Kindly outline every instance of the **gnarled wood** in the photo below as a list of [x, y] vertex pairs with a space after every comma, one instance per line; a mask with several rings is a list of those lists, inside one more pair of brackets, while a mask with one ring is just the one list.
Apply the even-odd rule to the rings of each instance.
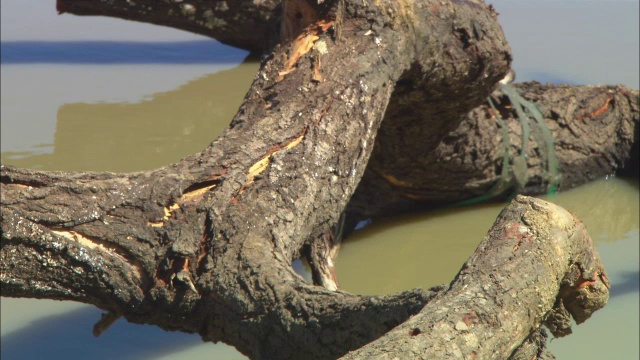
[[578, 324], [589, 318], [592, 313], [605, 305], [609, 296], [609, 282], [596, 250], [582, 223], [566, 210], [542, 200], [519, 196], [501, 212], [488, 234], [458, 274], [448, 289], [437, 296], [418, 314], [370, 344], [343, 357], [347, 359], [379, 359], [391, 354], [400, 358], [433, 359], [460, 359], [475, 358], [482, 359], [505, 358], [520, 351], [530, 351], [519, 347], [545, 323], [557, 337], [571, 333], [570, 315]]
[[[541, 157], [542, 147], [529, 136], [526, 167], [527, 182], [519, 189], [514, 174], [514, 162], [522, 147], [522, 129], [510, 100], [498, 89], [491, 97], [506, 126], [509, 153], [505, 154], [503, 145], [504, 137], [489, 104], [485, 102], [465, 115], [457, 123], [452, 116], [445, 116], [447, 123], [455, 122], [455, 128], [444, 135], [432, 133], [415, 125], [399, 126], [386, 119], [393, 115], [386, 113], [370, 162], [361, 182], [348, 207], [350, 214], [361, 217], [376, 216], [430, 207], [446, 205], [465, 200], [500, 200], [517, 193], [533, 195], [548, 193], [549, 181]], [[515, 89], [539, 108], [552, 135], [558, 162], [559, 190], [565, 190], [613, 174], [638, 177], [638, 146], [640, 142], [640, 92], [621, 86], [573, 86], [532, 83], [515, 84]], [[499, 191], [493, 191], [500, 180], [505, 155], [509, 165], [507, 181]], [[420, 117], [421, 113], [414, 113], [412, 117]]]
[[[225, 133], [201, 153], [152, 172], [121, 175], [42, 173], [3, 167], [2, 250], [3, 296], [44, 296], [90, 302], [135, 322], [155, 324], [167, 329], [197, 332], [206, 340], [228, 342], [252, 357], [336, 357], [378, 337], [423, 307], [432, 294], [421, 290], [385, 297], [356, 296], [308, 285], [292, 271], [291, 262], [305, 245], [327, 231], [337, 220], [362, 175], [395, 83], [411, 68], [423, 68], [452, 57], [461, 63], [444, 67], [442, 73], [415, 84], [428, 90], [448, 77], [453, 87], [474, 88], [474, 99], [484, 99], [509, 68], [509, 53], [492, 10], [475, 3], [446, 6], [388, 1], [377, 4], [347, 3], [341, 15], [342, 40], [334, 39], [336, 12], [332, 10], [285, 46], [280, 46], [261, 68], [238, 113]], [[47, 266], [46, 256], [33, 256], [26, 266], [21, 259], [41, 247], [45, 253], [59, 248], [60, 266], [70, 275], [74, 268], [84, 269], [70, 281], [44, 291], [40, 285], [55, 278], [61, 269]], [[473, 33], [472, 27], [483, 29], [484, 40], [474, 39], [473, 50], [458, 42], [459, 32]], [[108, 273], [100, 273], [99, 257], [103, 256], [121, 260]], [[322, 82], [312, 81], [313, 65], [322, 57]], [[95, 274], [96, 284], [85, 289], [82, 274]], [[467, 96], [455, 100], [468, 109], [474, 106]], [[91, 254], [66, 257], [75, 252]]]
[[[418, 314], [439, 311], [427, 304], [439, 291], [415, 290], [388, 296], [358, 296], [305, 283], [291, 268], [292, 260], [327, 237], [364, 174], [387, 108], [391, 108], [384, 126], [401, 128], [410, 123], [431, 130], [427, 148], [436, 152], [440, 139], [459, 127], [465, 114], [482, 103], [509, 69], [511, 57], [493, 9], [478, 1], [330, 1], [308, 4], [318, 11], [311, 24], [302, 30], [288, 25], [289, 42], [278, 45], [264, 61], [240, 109], [225, 133], [202, 152], [156, 170], [132, 174], [46, 173], [3, 166], [0, 170], [2, 193], [0, 261], [2, 296], [43, 297], [87, 302], [110, 312], [109, 320], [122, 316], [132, 322], [154, 324], [166, 329], [200, 334], [207, 341], [225, 341], [253, 358], [337, 358], [374, 340]], [[191, 21], [204, 32], [197, 17], [212, 9], [199, 2], [158, 2], [161, 15], [178, 6], [168, 18], [153, 18], [148, 7], [132, 8], [130, 2], [89, 2], [59, 0], [59, 10], [110, 15], [186, 28]], [[499, 348], [507, 356], [546, 320], [548, 312], [540, 312], [515, 341]], [[234, 37], [221, 23], [209, 31], [224, 42], [256, 47], [241, 34]], [[558, 294], [551, 288], [532, 305], [545, 304]], [[566, 261], [566, 256], [545, 252], [550, 262]], [[473, 278], [469, 266], [457, 278], [463, 282]], [[457, 294], [456, 283], [435, 301]], [[414, 108], [429, 117], [403, 116]], [[568, 280], [562, 267], [552, 273]], [[471, 263], [493, 260], [477, 255]], [[258, 8], [239, 12], [240, 19]], [[223, 1], [213, 1], [207, 6], [222, 6]], [[498, 315], [487, 307], [487, 318]], [[233, 6], [250, 6], [244, 0]]]

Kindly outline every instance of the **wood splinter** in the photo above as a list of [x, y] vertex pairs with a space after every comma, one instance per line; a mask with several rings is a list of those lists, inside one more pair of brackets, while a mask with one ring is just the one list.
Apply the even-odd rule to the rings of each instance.
[[111, 311], [107, 313], [102, 315], [101, 319], [93, 326], [93, 336], [98, 337], [103, 333], [121, 317], [122, 317], [122, 314]]

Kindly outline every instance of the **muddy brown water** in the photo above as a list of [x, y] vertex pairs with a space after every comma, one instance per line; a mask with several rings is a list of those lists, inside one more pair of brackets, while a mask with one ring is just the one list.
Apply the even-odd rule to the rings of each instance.
[[[254, 63], [167, 64], [151, 59], [142, 64], [118, 63], [98, 65], [89, 60], [84, 64], [50, 63], [43, 54], [40, 63], [2, 63], [1, 163], [47, 170], [135, 172], [168, 164], [205, 147], [225, 128], [241, 101], [258, 66]], [[499, 1], [494, 3], [514, 52], [518, 79], [576, 83], [622, 83], [638, 89], [638, 2], [628, 1], [552, 1], [531, 3]], [[363, 294], [383, 294], [449, 282], [479, 243], [503, 205], [498, 203], [381, 220], [355, 233], [343, 244], [337, 264], [342, 289]], [[600, 252], [613, 284], [610, 303], [568, 337], [551, 341], [550, 347], [559, 359], [637, 359], [639, 343], [639, 192], [637, 183], [610, 177], [564, 193], [544, 197], [574, 212], [585, 223]], [[91, 327], [100, 318], [100, 311], [84, 304], [43, 300], [1, 298], [2, 359], [68, 358], [123, 359], [233, 359], [245, 358], [229, 346], [204, 344], [194, 335], [165, 332], [154, 327], [129, 324], [121, 320], [99, 338], [92, 338]], [[3, 0], [2, 43], [12, 40], [82, 40], [130, 40], [133, 33], [138, 41], [187, 41], [203, 39], [183, 33], [115, 20], [65, 16], [54, 19], [54, 9], [26, 12], [41, 19], [39, 27], [24, 27], [31, 18], [19, 18], [29, 2]]]

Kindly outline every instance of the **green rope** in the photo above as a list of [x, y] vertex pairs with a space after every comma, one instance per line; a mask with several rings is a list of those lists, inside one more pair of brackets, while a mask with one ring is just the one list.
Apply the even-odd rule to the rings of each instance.
[[522, 127], [521, 146], [519, 154], [515, 156], [510, 165], [510, 142], [507, 128], [504, 122], [490, 97], [487, 99], [501, 130], [503, 151], [502, 168], [500, 178], [485, 194], [455, 203], [448, 207], [468, 206], [489, 200], [502, 194], [511, 188], [515, 180], [515, 190], [511, 197], [514, 197], [524, 189], [528, 180], [528, 167], [527, 163], [529, 134], [531, 134], [538, 145], [545, 170], [544, 178], [549, 184], [547, 195], [556, 192], [560, 178], [553, 136], [546, 124], [541, 112], [536, 105], [525, 99], [510, 84], [500, 84], [500, 89], [509, 99], [516, 113], [518, 121]]
[[546, 125], [546, 123], [540, 111], [536, 105], [526, 100], [522, 99], [521, 103], [522, 103], [533, 117], [537, 124], [538, 129], [542, 133], [545, 147], [545, 151], [542, 151], [547, 167], [546, 179], [549, 183], [548, 195], [556, 192], [560, 179], [558, 166], [558, 162], [555, 151], [555, 145], [552, 133]]
[[457, 202], [451, 205], [450, 207], [456, 207], [474, 205], [491, 199], [502, 194], [511, 187], [510, 164], [509, 165], [510, 153], [509, 154], [510, 143], [507, 128], [504, 122], [490, 97], [487, 100], [494, 113], [494, 116], [500, 127], [502, 136], [502, 142], [503, 150], [501, 175], [497, 182], [484, 194], [479, 196]]
[[[519, 121], [523, 128], [523, 142], [524, 138], [525, 128], [532, 128], [532, 134], [540, 149], [539, 153], [543, 161], [545, 168], [545, 180], [549, 183], [548, 194], [555, 193], [560, 179], [554, 141], [553, 137], [540, 111], [536, 105], [525, 99], [510, 85], [501, 84], [500, 89], [508, 96], [516, 111]], [[523, 187], [527, 184], [518, 181], [519, 186]], [[530, 122], [535, 126], [530, 127]], [[514, 160], [514, 168], [515, 166], [515, 158]]]
[[528, 147], [530, 128], [529, 118], [520, 105], [519, 100], [519, 96], [513, 87], [507, 84], [500, 84], [500, 90], [508, 97], [516, 112], [517, 118], [522, 128], [521, 141], [521, 147], [519, 155], [513, 158], [514, 173], [514, 177], [517, 183], [517, 187], [515, 192], [519, 193], [526, 185], [528, 181], [528, 168], [527, 164], [528, 154]]

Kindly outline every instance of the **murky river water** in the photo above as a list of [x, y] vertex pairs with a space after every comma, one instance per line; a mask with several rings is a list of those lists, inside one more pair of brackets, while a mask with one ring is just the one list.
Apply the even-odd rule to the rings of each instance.
[[[54, 8], [45, 9], [20, 0], [2, 0], [2, 144], [2, 163], [47, 170], [131, 171], [149, 169], [172, 162], [202, 149], [225, 127], [237, 109], [258, 66], [254, 62], [238, 65], [244, 53], [202, 42], [202, 38], [172, 30], [109, 19], [66, 17], [56, 18]], [[628, 1], [603, 1], [593, 2], [551, 1], [530, 3], [494, 1], [514, 53], [519, 81], [532, 79], [582, 84], [619, 83], [638, 89], [638, 2]], [[449, 282], [488, 230], [503, 205], [491, 205], [430, 213], [381, 221], [356, 233], [344, 243], [337, 264], [341, 285], [347, 292], [380, 294]], [[613, 284], [612, 297], [608, 305], [585, 324], [574, 328], [573, 336], [552, 341], [550, 347], [559, 359], [638, 359], [639, 258], [639, 184], [614, 178], [600, 181], [546, 199], [568, 208], [584, 221], [600, 252]], [[101, 312], [93, 307], [69, 302], [2, 298], [2, 359], [78, 358], [107, 359], [159, 359], [244, 358], [230, 346], [203, 344], [195, 335], [168, 333], [154, 327], [129, 324], [121, 320], [99, 338], [92, 338], [91, 329]], [[134, 56], [125, 40], [147, 41]], [[54, 40], [46, 47], [24, 40]], [[111, 40], [116, 42], [96, 46], [95, 40]], [[87, 43], [64, 43], [60, 40], [83, 40]], [[107, 61], [97, 49], [111, 54]]]

